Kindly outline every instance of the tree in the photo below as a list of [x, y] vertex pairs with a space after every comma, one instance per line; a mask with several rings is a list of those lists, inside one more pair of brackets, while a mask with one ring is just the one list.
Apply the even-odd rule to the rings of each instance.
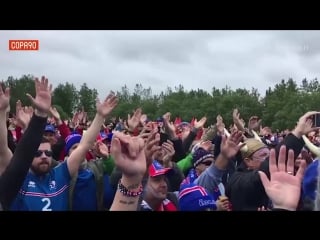
[[31, 75], [24, 75], [19, 79], [15, 79], [12, 77], [7, 77], [9, 78], [5, 81], [5, 85], [10, 87], [10, 104], [11, 112], [15, 112], [15, 108], [16, 104], [17, 101], [20, 100], [24, 106], [30, 106], [31, 104], [30, 100], [29, 99], [26, 95], [26, 93], [30, 93], [33, 96], [35, 96], [35, 92], [34, 77]]
[[[185, 121], [189, 121], [194, 117], [199, 119], [203, 116], [207, 117], [207, 124], [215, 124], [217, 114], [221, 114], [227, 126], [232, 123], [232, 109], [238, 108], [243, 119], [247, 122], [250, 116], [255, 115], [262, 117], [264, 126], [269, 126], [273, 129], [280, 129], [293, 128], [298, 118], [306, 112], [312, 110], [319, 111], [320, 93], [320, 85], [317, 79], [308, 80], [304, 78], [299, 85], [292, 79], [285, 80], [283, 79], [273, 87], [269, 87], [262, 99], [256, 88], [246, 89], [233, 89], [227, 85], [221, 89], [213, 87], [210, 93], [201, 89], [197, 89], [186, 91], [182, 85], [177, 86], [172, 88], [168, 87], [158, 95], [152, 95], [151, 87], [145, 88], [140, 84], [136, 84], [132, 93], [126, 85], [122, 87], [120, 92], [118, 91], [119, 104], [112, 113], [112, 117], [120, 117], [126, 119], [128, 114], [138, 107], [142, 108], [143, 112], [147, 114], [150, 119], [154, 120], [158, 117], [169, 111], [172, 115], [172, 120], [178, 116]], [[85, 82], [81, 87], [79, 92], [73, 84], [67, 83], [60, 83], [54, 90], [53, 95], [53, 105], [56, 106], [60, 114], [63, 119], [70, 117], [75, 111], [84, 109], [88, 114], [88, 118], [91, 120], [96, 112], [96, 99], [98, 94], [96, 89], [90, 89]], [[18, 79], [10, 77], [3, 83], [11, 88], [11, 97], [10, 101], [11, 111], [14, 112], [17, 100], [21, 100], [24, 106], [31, 104], [25, 93], [35, 94], [33, 75], [24, 75]]]
[[88, 118], [91, 119], [93, 118], [96, 112], [96, 100], [98, 96], [98, 93], [96, 89], [92, 89], [88, 88], [87, 84], [85, 82], [81, 87], [79, 93], [78, 91], [79, 101], [78, 110], [82, 110], [83, 107], [86, 113], [88, 113]]
[[280, 129], [293, 128], [297, 120], [307, 109], [303, 110], [303, 109], [299, 107], [302, 101], [301, 95], [298, 91], [297, 85], [293, 79], [289, 79], [288, 81], [282, 80], [281, 83], [275, 85], [274, 89], [269, 88], [267, 92], [266, 96], [263, 101], [264, 107], [263, 112], [263, 116], [264, 124], [272, 127], [272, 129]]
[[73, 84], [69, 84], [68, 82], [64, 84], [60, 84], [54, 89], [53, 96], [53, 104], [56, 105], [60, 106], [65, 113], [66, 113], [68, 117], [72, 117], [72, 115], [74, 111], [78, 105], [78, 93], [76, 88]]
[[69, 115], [65, 112], [61, 106], [57, 105], [53, 105], [53, 107], [55, 107], [60, 115], [60, 117], [62, 121], [66, 120], [70, 118], [70, 115]]

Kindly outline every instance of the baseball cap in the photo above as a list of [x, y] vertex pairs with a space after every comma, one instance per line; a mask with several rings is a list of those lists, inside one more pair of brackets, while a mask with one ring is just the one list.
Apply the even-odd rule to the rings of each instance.
[[45, 131], [46, 132], [50, 132], [55, 133], [55, 127], [53, 125], [49, 124], [47, 126], [46, 124]]
[[165, 168], [156, 160], [154, 160], [150, 166], [149, 169], [149, 176], [154, 177], [161, 175], [163, 175], [167, 174], [172, 173], [173, 168]]
[[97, 137], [96, 140], [97, 141], [105, 141], [103, 140], [107, 139], [108, 136], [107, 135], [105, 132], [100, 132]]

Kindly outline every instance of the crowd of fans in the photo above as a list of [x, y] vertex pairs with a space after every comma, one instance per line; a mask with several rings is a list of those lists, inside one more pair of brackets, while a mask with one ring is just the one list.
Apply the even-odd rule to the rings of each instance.
[[308, 112], [299, 119], [294, 129], [274, 130], [267, 126], [262, 126], [262, 119], [253, 115], [247, 122], [241, 118], [237, 108], [233, 112], [233, 122], [228, 128], [219, 114], [216, 118], [216, 122], [208, 123], [206, 116], [199, 119], [194, 118], [189, 122], [178, 117], [173, 120], [169, 111], [156, 119], [151, 119], [139, 107], [128, 119], [110, 118], [113, 109], [117, 107], [118, 99], [112, 91], [102, 102], [97, 102], [96, 116], [89, 120], [85, 109], [74, 114], [72, 119], [61, 119], [59, 112], [51, 104], [52, 88], [47, 78], [35, 79], [36, 96], [28, 95], [33, 106], [25, 106], [18, 100], [14, 114], [9, 110], [10, 88], [0, 89], [0, 208], [7, 211], [97, 211], [112, 210], [135, 211], [266, 211], [277, 210], [304, 211], [319, 210], [320, 203], [317, 197], [318, 187], [318, 163], [320, 139], [319, 130], [314, 124], [312, 116], [319, 112]]

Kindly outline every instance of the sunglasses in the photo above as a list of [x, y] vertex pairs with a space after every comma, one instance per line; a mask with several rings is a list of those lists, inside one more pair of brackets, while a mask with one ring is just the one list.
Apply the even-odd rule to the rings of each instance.
[[39, 157], [42, 156], [42, 155], [44, 152], [47, 157], [51, 157], [52, 155], [52, 151], [48, 150], [42, 151], [43, 150], [38, 150], [35, 155], [35, 157]]
[[212, 161], [205, 161], [203, 162], [200, 163], [203, 164], [206, 166], [210, 166], [212, 163]]

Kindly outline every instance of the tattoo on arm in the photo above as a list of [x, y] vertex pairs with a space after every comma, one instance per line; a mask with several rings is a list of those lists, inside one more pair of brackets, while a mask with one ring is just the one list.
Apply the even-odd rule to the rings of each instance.
[[131, 205], [135, 203], [135, 201], [128, 201], [120, 200], [119, 203], [126, 204], [127, 205]]

